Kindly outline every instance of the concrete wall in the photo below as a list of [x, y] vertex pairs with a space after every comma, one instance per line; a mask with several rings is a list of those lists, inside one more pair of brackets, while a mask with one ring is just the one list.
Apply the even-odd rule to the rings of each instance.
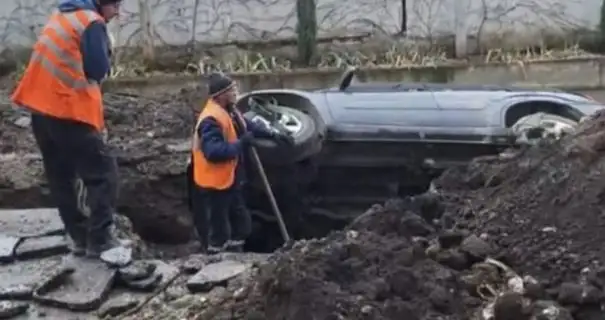
[[[471, 66], [463, 64], [434, 67], [424, 67], [397, 69], [369, 69], [361, 70], [359, 79], [364, 82], [429, 82], [467, 84], [491, 84], [512, 85], [532, 87], [554, 87], [573, 90], [593, 90], [605, 88], [605, 58], [583, 58], [518, 64], [488, 64]], [[242, 91], [277, 88], [315, 89], [336, 86], [342, 74], [342, 70], [303, 70], [294, 72], [237, 74], [231, 75], [237, 80]], [[184, 86], [193, 86], [199, 84], [201, 76], [168, 77], [164, 76], [150, 79], [124, 79], [108, 82], [109, 87], [122, 89], [131, 88], [153, 91], [155, 87], [179, 89]]]
[[[503, 0], [408, 0], [409, 27], [412, 34], [419, 35], [452, 34], [453, 29], [475, 35], [480, 28], [483, 32], [510, 30], [521, 30], [533, 37], [534, 33], [557, 26], [575, 27], [579, 26], [594, 27], [598, 24], [601, 0], [525, 0], [521, 1]], [[293, 36], [296, 22], [295, 0], [202, 0], [194, 9], [195, 0], [146, 0], [153, 13], [152, 22], [158, 43], [183, 44], [190, 40], [194, 34], [197, 40], [213, 42], [240, 39], [267, 39]], [[391, 33], [397, 32], [400, 28], [401, 0], [316, 0], [318, 5], [318, 18], [321, 36], [339, 35], [381, 30]], [[29, 45], [33, 42], [39, 29], [45, 22], [46, 18], [56, 4], [58, 0], [2, 0], [0, 6], [0, 46]], [[124, 0], [122, 19], [112, 27], [121, 45], [137, 42], [138, 14], [137, 0]], [[197, 24], [193, 25], [193, 11], [197, 11]]]

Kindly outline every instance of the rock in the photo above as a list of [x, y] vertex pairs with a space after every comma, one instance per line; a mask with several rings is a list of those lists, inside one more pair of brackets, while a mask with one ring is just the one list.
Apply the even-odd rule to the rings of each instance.
[[23, 300], [31, 298], [33, 291], [32, 286], [22, 285], [15, 285], [4, 288], [0, 288], [0, 300]]
[[402, 234], [412, 237], [413, 236], [420, 236], [424, 237], [434, 232], [434, 229], [421, 217], [415, 214], [411, 213], [407, 213], [400, 219], [400, 226]]
[[602, 298], [602, 293], [596, 287], [589, 285], [585, 285], [574, 283], [569, 282], [565, 282], [560, 285], [559, 289], [559, 293], [557, 299], [559, 303], [564, 304], [576, 304], [580, 305], [585, 304], [596, 304], [600, 302]]
[[27, 238], [22, 241], [17, 247], [15, 251], [15, 256], [20, 259], [24, 259], [41, 258], [60, 254], [69, 253], [68, 243], [64, 236], [60, 235], [55, 236], [46, 236]]
[[132, 296], [132, 295], [124, 293], [112, 298], [107, 301], [100, 307], [98, 311], [98, 315], [102, 318], [109, 316], [114, 317], [127, 311], [137, 306], [140, 301]]
[[132, 261], [132, 248], [120, 246], [121, 247], [116, 247], [106, 251], [101, 254], [100, 259], [107, 264], [112, 267], [116, 267], [120, 268], [129, 265]]
[[520, 320], [529, 319], [531, 315], [528, 305], [524, 301], [523, 297], [519, 294], [515, 293], [505, 293], [497, 298], [494, 304], [494, 320]]
[[187, 282], [187, 287], [192, 293], [205, 292], [210, 290], [215, 286], [224, 284], [229, 280], [244, 272], [249, 266], [243, 263], [230, 260], [226, 260], [216, 263], [210, 264], [204, 267]]
[[18, 237], [0, 235], [0, 263], [6, 263], [14, 261], [14, 251], [20, 240]]
[[190, 294], [185, 286], [179, 285], [177, 286], [169, 286], [164, 293], [164, 297], [165, 301], [173, 301], [185, 295]]
[[157, 288], [163, 279], [163, 275], [160, 273], [154, 273], [147, 278], [136, 280], [124, 281], [123, 283], [127, 288], [138, 291], [150, 292]]
[[525, 296], [529, 298], [534, 300], [538, 300], [546, 298], [546, 293], [544, 288], [539, 282], [534, 280], [530, 280], [526, 278], [525, 277], [523, 285], [525, 290]]
[[6, 301], [0, 301], [0, 319], [9, 319], [25, 313], [29, 308], [29, 304], [24, 302]]
[[194, 274], [198, 272], [206, 263], [202, 259], [198, 258], [200, 257], [192, 256], [184, 262], [182, 267], [183, 267], [184, 272], [188, 274]]
[[468, 254], [472, 258], [478, 260], [483, 260], [493, 253], [493, 249], [490, 244], [475, 235], [470, 235], [462, 241], [460, 246], [460, 250]]
[[61, 257], [50, 257], [43, 259], [37, 260], [17, 261], [14, 263], [8, 265], [0, 266], [0, 289], [14, 288], [20, 286], [26, 286], [31, 288], [35, 288], [45, 281], [46, 277], [53, 273], [61, 263]]
[[532, 309], [532, 315], [535, 320], [574, 320], [574, 319], [570, 311], [560, 306], [553, 301], [545, 300], [539, 300], [534, 302]]
[[441, 251], [436, 255], [435, 260], [440, 263], [455, 270], [464, 270], [468, 268], [470, 264], [465, 254], [455, 249], [451, 249], [449, 250]]
[[69, 277], [70, 281], [64, 281], [64, 283], [56, 283], [48, 282], [41, 286], [35, 291], [33, 296], [34, 300], [47, 305], [77, 311], [87, 311], [99, 308], [108, 295], [116, 277], [117, 270], [111, 268], [101, 261], [81, 258], [73, 258], [69, 264], [75, 271]]
[[448, 230], [439, 235], [438, 239], [440, 247], [444, 249], [449, 249], [456, 246], [459, 246], [462, 242], [465, 236], [464, 232], [452, 230]]
[[453, 302], [451, 296], [444, 287], [435, 287], [428, 296], [429, 300], [434, 308], [439, 311], [444, 312], [449, 311], [452, 306]]
[[16, 120], [15, 120], [14, 124], [22, 128], [26, 128], [30, 126], [31, 122], [31, 117], [27, 116], [21, 116], [23, 117], [20, 117]]
[[126, 267], [119, 269], [118, 274], [120, 280], [125, 281], [132, 281], [141, 280], [149, 277], [153, 274], [156, 269], [156, 265], [151, 262], [142, 260], [138, 260], [133, 262], [133, 263]]
[[53, 208], [43, 208], [39, 209], [0, 209], [0, 234], [20, 238], [41, 236], [57, 234], [64, 232], [64, 227], [57, 210]]

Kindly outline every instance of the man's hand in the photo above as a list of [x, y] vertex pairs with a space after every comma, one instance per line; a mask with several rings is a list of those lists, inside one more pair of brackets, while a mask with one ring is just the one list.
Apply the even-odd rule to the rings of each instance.
[[273, 136], [274, 140], [278, 143], [282, 145], [289, 146], [293, 146], [295, 145], [295, 141], [293, 137], [290, 134], [276, 133]]
[[252, 132], [247, 131], [249, 132], [246, 132], [242, 135], [241, 135], [239, 139], [242, 144], [242, 145], [246, 146], [255, 144], [254, 143], [254, 137], [252, 133]]

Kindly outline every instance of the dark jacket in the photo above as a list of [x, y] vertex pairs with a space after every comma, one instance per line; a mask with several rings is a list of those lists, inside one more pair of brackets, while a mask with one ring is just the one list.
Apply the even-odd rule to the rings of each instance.
[[[83, 61], [83, 67], [86, 77], [100, 83], [103, 78], [107, 76], [110, 71], [110, 48], [109, 39], [105, 23], [92, 22], [85, 30], [81, 38], [80, 50]], [[59, 12], [70, 12], [81, 9], [88, 10], [97, 10], [93, 0], [60, 0], [58, 6]]]
[[[239, 187], [246, 181], [246, 159], [242, 144], [240, 140], [232, 143], [227, 142], [224, 136], [221, 128], [216, 119], [209, 117], [200, 122], [197, 134], [200, 136], [201, 150], [208, 161], [213, 162], [222, 162], [238, 158], [238, 165], [236, 171], [236, 180], [234, 186]], [[255, 138], [273, 138], [273, 133], [262, 126], [246, 119], [246, 130], [252, 133]], [[245, 132], [239, 126], [237, 121], [233, 120], [239, 138]], [[234, 119], [233, 113], [231, 118]]]

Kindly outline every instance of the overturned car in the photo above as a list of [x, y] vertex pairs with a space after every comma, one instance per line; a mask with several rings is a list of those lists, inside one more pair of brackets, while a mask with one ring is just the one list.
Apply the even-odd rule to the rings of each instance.
[[[249, 92], [239, 99], [238, 106], [250, 120], [260, 122], [274, 130], [287, 131], [295, 138], [295, 147], [283, 147], [265, 140], [258, 149], [290, 228], [307, 236], [322, 235], [340, 221], [343, 225], [356, 215], [352, 208], [362, 208], [388, 197], [407, 195], [425, 191], [433, 178], [448, 167], [463, 164], [478, 156], [498, 154], [512, 147], [545, 139], [555, 139], [572, 132], [581, 119], [604, 106], [587, 96], [556, 90], [535, 90], [505, 86], [433, 84], [417, 83], [356, 83], [356, 69], [346, 71], [337, 87], [311, 91], [288, 89], [274, 89]], [[256, 217], [263, 221], [272, 221], [261, 186], [254, 177], [247, 197]], [[321, 222], [309, 222], [311, 216], [325, 220]], [[307, 230], [295, 230], [305, 226]]]

